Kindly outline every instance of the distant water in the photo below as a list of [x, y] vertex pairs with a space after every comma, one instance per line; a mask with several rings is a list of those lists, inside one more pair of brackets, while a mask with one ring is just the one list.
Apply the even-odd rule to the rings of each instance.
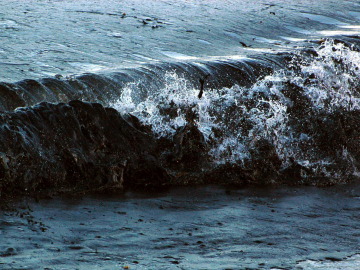
[[238, 59], [256, 54], [262, 55], [266, 52], [292, 51], [297, 48], [312, 46], [308, 41], [314, 39], [330, 37], [336, 35], [355, 35], [359, 34], [360, 7], [358, 1], [344, 1], [326, 0], [316, 3], [310, 0], [280, 1], [275, 0], [269, 1], [262, 0], [250, 1], [192, 1], [159, 0], [147, 2], [137, 0], [125, 1], [106, 0], [52, 1], [39, 0], [29, 1], [17, 1], [3, 0], [0, 9], [0, 20], [1, 38], [0, 61], [1, 69], [0, 80], [10, 82], [26, 79], [43, 78], [60, 74], [64, 76], [89, 72], [96, 73], [107, 73], [124, 68], [139, 67], [149, 63], [158, 64], [162, 62], [189, 62], [196, 63], [200, 61]]

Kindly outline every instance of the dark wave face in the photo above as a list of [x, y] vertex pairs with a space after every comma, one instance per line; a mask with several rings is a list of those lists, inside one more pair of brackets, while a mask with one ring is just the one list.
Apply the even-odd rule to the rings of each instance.
[[311, 1], [234, 1], [125, 1], [95, 1], [15, 2], [5, 0], [0, 11], [0, 27], [2, 31], [0, 100], [2, 141], [0, 177], [0, 190], [8, 192], [25, 191], [33, 192], [51, 189], [120, 189], [130, 187], [141, 188], [202, 183], [242, 184], [300, 184], [325, 185], [350, 181], [359, 178], [359, 154], [358, 132], [360, 128], [359, 78], [360, 74], [360, 5], [355, 1], [323, 1], [315, 4]]

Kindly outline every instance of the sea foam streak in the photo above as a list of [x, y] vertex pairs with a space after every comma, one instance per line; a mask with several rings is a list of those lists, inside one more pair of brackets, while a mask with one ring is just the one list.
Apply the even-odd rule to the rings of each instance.
[[309, 260], [298, 263], [298, 265], [301, 269], [306, 270], [310, 269], [327, 270], [331, 269], [332, 270], [348, 270], [359, 269], [360, 267], [360, 255], [358, 254], [347, 258], [342, 261], [335, 262], [329, 261], [319, 261]]

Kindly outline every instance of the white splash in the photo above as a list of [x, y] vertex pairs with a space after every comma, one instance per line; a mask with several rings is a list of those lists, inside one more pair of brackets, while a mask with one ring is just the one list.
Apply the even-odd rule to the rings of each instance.
[[[253, 86], [248, 88], [235, 85], [231, 88], [213, 89], [206, 89], [202, 98], [198, 99], [199, 90], [187, 80], [175, 72], [170, 72], [165, 75], [165, 87], [154, 92], [141, 102], [134, 102], [132, 96], [136, 90], [136, 84], [132, 84], [125, 87], [119, 100], [110, 105], [123, 113], [131, 113], [137, 116], [144, 124], [151, 125], [153, 132], [160, 137], [172, 137], [178, 128], [186, 125], [186, 114], [190, 109], [199, 116], [194, 120], [208, 142], [212, 143], [213, 147], [210, 153], [216, 163], [235, 163], [242, 164], [250, 158], [257, 141], [264, 139], [273, 145], [284, 166], [288, 165], [290, 161], [296, 160], [300, 164], [324, 175], [330, 175], [326, 167], [332, 163], [330, 158], [322, 157], [321, 159], [315, 158], [316, 148], [304, 149], [303, 144], [311, 145], [312, 139], [311, 135], [293, 130], [288, 110], [293, 106], [293, 102], [284, 95], [289, 83], [300, 87], [305, 95], [311, 102], [310, 112], [325, 111], [330, 113], [338, 109], [347, 110], [360, 109], [360, 97], [357, 91], [359, 86], [360, 68], [360, 53], [352, 50], [341, 43], [336, 43], [330, 40], [325, 42], [315, 50], [318, 55], [311, 58], [299, 55], [293, 65], [295, 69], [285, 69], [277, 71], [256, 82]], [[347, 155], [346, 160], [352, 159]]]
[[[334, 41], [329, 40], [317, 49], [318, 56], [311, 61], [303, 61], [301, 68], [302, 73], [291, 80], [303, 87], [317, 109], [331, 111], [341, 108], [348, 110], [360, 109], [359, 95], [356, 91], [359, 84], [358, 79], [360, 75], [360, 53], [352, 50], [341, 43], [334, 43]], [[306, 84], [309, 80], [306, 80], [312, 73], [314, 78], [310, 84]]]

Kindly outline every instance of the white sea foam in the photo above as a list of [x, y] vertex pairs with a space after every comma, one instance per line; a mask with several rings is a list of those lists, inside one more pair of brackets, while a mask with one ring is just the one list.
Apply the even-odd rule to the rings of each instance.
[[332, 262], [334, 261], [319, 261], [309, 260], [303, 261], [298, 263], [298, 267], [301, 269], [306, 270], [351, 270], [360, 269], [360, 255], [358, 254], [353, 256], [349, 257], [342, 261]]
[[[357, 92], [357, 86], [359, 86], [358, 79], [360, 75], [360, 53], [352, 50], [341, 43], [336, 44], [332, 41], [328, 40], [317, 50], [318, 56], [312, 61], [308, 61], [301, 66], [302, 73], [298, 76], [294, 77], [293, 80], [303, 87], [307, 94], [311, 99], [315, 107], [322, 110], [332, 111], [341, 108], [351, 110], [360, 108], [359, 96]], [[316, 76], [316, 81], [313, 85], [307, 86], [304, 83], [308, 75], [313, 74]]]
[[[295, 69], [287, 69], [279, 70], [257, 81], [253, 86], [248, 88], [235, 85], [231, 88], [213, 89], [206, 89], [202, 98], [198, 99], [198, 89], [190, 82], [175, 72], [168, 72], [165, 77], [165, 87], [154, 92], [141, 102], [134, 102], [132, 96], [136, 90], [136, 84], [132, 84], [125, 87], [120, 99], [111, 105], [123, 113], [129, 112], [139, 117], [142, 122], [151, 126], [155, 134], [160, 137], [172, 137], [178, 128], [186, 125], [186, 114], [188, 110], [194, 110], [198, 115], [196, 122], [204, 137], [214, 145], [210, 152], [215, 162], [222, 164], [228, 162], [242, 164], [250, 158], [257, 141], [264, 139], [274, 145], [277, 153], [285, 167], [291, 161], [295, 160], [300, 164], [326, 176], [332, 174], [325, 168], [332, 163], [332, 159], [322, 155], [316, 155], [317, 149], [313, 147], [303, 148], [304, 144], [311, 145], [312, 136], [303, 132], [295, 131], [290, 121], [289, 109], [295, 104], [283, 94], [290, 83], [302, 89], [303, 93], [311, 102], [309, 113], [324, 111], [330, 113], [338, 109], [347, 110], [360, 109], [359, 95], [357, 91], [360, 72], [360, 53], [352, 50], [341, 43], [335, 43], [329, 39], [316, 49], [318, 56], [310, 58], [301, 56], [297, 57], [293, 64]], [[344, 154], [344, 158], [351, 161], [349, 154]], [[174, 115], [171, 118], [168, 113], [170, 109]]]

